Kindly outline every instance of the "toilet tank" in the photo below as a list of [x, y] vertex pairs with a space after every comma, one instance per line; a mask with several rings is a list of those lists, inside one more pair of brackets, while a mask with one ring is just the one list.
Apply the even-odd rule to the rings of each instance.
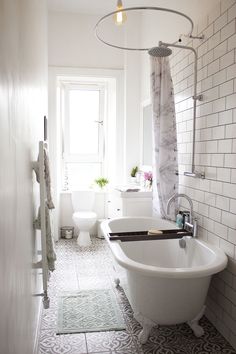
[[95, 196], [95, 195], [94, 191], [90, 190], [82, 190], [80, 191], [72, 191], [72, 204], [74, 212], [79, 211], [92, 211], [94, 206]]

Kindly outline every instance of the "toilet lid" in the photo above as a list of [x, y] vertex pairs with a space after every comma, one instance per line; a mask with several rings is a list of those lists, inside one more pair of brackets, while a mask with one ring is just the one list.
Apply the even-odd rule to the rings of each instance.
[[78, 218], [82, 218], [87, 219], [96, 218], [97, 216], [95, 212], [90, 212], [82, 211], [80, 212], [75, 212], [73, 215], [73, 217]]

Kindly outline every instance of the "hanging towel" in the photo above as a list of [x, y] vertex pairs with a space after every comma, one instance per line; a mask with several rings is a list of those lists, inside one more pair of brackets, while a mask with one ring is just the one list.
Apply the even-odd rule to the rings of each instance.
[[153, 186], [153, 204], [154, 214], [160, 213], [163, 218], [166, 218], [166, 208], [168, 199], [175, 193], [178, 191], [178, 167], [177, 144], [176, 123], [174, 97], [173, 86], [170, 70], [169, 62], [169, 58], [163, 58], [151, 57], [151, 93], [153, 113], [153, 134], [154, 150], [153, 173], [153, 177], [154, 181]]
[[[51, 182], [50, 171], [48, 153], [47, 151], [44, 147], [44, 174], [46, 190], [47, 198], [47, 204], [49, 209], [54, 209], [55, 207], [52, 200], [51, 186]], [[34, 170], [36, 174], [36, 179], [38, 183], [40, 183], [39, 166], [39, 158], [38, 156], [37, 164], [34, 165]]]
[[[46, 204], [45, 206], [45, 210], [46, 234], [46, 245], [47, 249], [46, 251], [48, 264], [48, 268], [50, 271], [54, 271], [55, 269], [56, 254], [54, 250], [54, 242], [52, 233], [51, 228], [50, 211]], [[41, 218], [40, 209], [39, 207], [37, 219], [35, 220], [34, 225], [36, 229], [41, 229]]]
[[51, 182], [50, 173], [49, 162], [48, 153], [46, 149], [44, 149], [44, 157], [45, 175], [46, 192], [47, 194], [47, 204], [49, 209], [54, 209], [55, 207], [52, 200], [51, 189]]

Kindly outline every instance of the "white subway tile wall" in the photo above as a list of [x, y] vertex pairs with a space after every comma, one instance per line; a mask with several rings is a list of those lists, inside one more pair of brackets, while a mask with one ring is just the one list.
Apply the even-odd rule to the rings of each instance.
[[[196, 169], [205, 172], [206, 176], [205, 180], [194, 179], [183, 175], [184, 171], [191, 171], [191, 155], [193, 103], [191, 97], [193, 93], [193, 55], [186, 50], [175, 50], [171, 60], [172, 73], [175, 91], [178, 143], [180, 181], [179, 190], [190, 196], [194, 202], [194, 211], [199, 220], [199, 237], [222, 248], [229, 257], [229, 263], [227, 269], [214, 277], [209, 292], [206, 315], [214, 324], [217, 328], [236, 349], [236, 0], [223, 0], [218, 2], [212, 12], [198, 24], [198, 34], [204, 34], [205, 38], [201, 41], [195, 40], [187, 43], [196, 49], [198, 54], [198, 93], [203, 93], [203, 101], [197, 103], [196, 135]], [[187, 207], [183, 200], [182, 206]]]

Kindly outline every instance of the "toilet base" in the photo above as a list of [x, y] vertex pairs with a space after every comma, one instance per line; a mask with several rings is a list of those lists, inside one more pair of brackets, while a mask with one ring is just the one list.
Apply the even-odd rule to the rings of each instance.
[[87, 247], [91, 245], [91, 240], [90, 235], [88, 231], [80, 231], [77, 241], [77, 244], [81, 247]]

